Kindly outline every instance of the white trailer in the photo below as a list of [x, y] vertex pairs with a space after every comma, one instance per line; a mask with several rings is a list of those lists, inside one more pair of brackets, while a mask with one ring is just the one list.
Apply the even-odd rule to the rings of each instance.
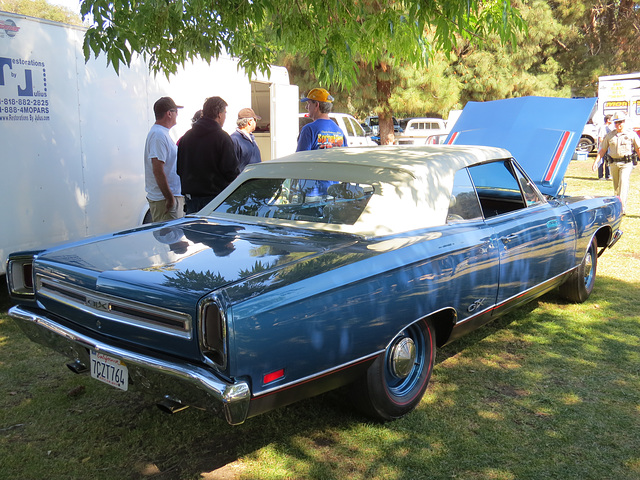
[[636, 130], [640, 130], [640, 72], [603, 76], [599, 77], [597, 105], [589, 121], [585, 126], [576, 150], [583, 153], [595, 153], [598, 147], [598, 136], [601, 126], [604, 122], [604, 116], [618, 112], [624, 113], [628, 119], [627, 124]]
[[628, 119], [627, 123], [633, 128], [640, 128], [640, 72], [626, 74], [603, 76], [599, 77], [597, 110], [598, 114], [595, 123], [602, 124], [605, 115], [617, 112], [621, 112], [627, 115]]
[[154, 76], [140, 58], [134, 59], [130, 68], [122, 67], [118, 76], [102, 56], [85, 63], [82, 48], [85, 29], [0, 11], [0, 142], [2, 146], [0, 189], [3, 207], [0, 216], [0, 274], [5, 273], [5, 261], [9, 252], [33, 249], [140, 225], [148, 211], [144, 188], [143, 152], [146, 135], [154, 121], [153, 104], [159, 97], [167, 95], [184, 107], [172, 132], [177, 140], [191, 125], [191, 118], [209, 96], [221, 96], [229, 103], [225, 131], [234, 131], [237, 112], [243, 107], [252, 107], [261, 118], [256, 135], [264, 161], [295, 152], [297, 136], [298, 86], [290, 85], [287, 69], [273, 66], [270, 75], [249, 79], [233, 58], [223, 57], [209, 65], [203, 61], [189, 63], [168, 78], [161, 74]]

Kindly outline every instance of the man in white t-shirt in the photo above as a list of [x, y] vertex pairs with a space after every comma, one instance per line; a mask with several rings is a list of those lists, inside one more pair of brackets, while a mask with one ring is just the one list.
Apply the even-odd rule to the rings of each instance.
[[180, 178], [176, 173], [177, 147], [169, 133], [170, 129], [177, 124], [178, 109], [184, 107], [178, 105], [169, 97], [162, 97], [154, 103], [155, 124], [151, 128], [146, 139], [144, 156], [145, 174], [145, 187], [153, 222], [170, 220], [184, 217], [184, 197], [182, 196]]

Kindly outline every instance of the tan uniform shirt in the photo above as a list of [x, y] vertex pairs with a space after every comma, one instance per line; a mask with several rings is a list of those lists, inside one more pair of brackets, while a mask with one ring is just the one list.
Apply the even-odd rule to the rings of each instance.
[[619, 134], [616, 129], [608, 133], [604, 138], [602, 142], [602, 147], [608, 148], [608, 154], [614, 161], [623, 157], [632, 155], [634, 151], [634, 145], [640, 148], [640, 140], [637, 134], [632, 130], [628, 129], [624, 129]]

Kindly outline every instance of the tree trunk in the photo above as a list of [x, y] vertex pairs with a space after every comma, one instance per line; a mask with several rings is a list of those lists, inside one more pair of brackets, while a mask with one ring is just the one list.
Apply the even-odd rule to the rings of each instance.
[[390, 145], [394, 143], [394, 133], [392, 112], [390, 104], [391, 90], [391, 83], [390, 74], [391, 66], [384, 62], [379, 62], [375, 67], [378, 108], [379, 132], [381, 145]]

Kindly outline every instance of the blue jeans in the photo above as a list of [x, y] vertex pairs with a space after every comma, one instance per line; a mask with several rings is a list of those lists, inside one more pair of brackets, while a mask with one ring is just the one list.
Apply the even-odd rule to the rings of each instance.
[[598, 178], [602, 178], [607, 177], [607, 178], [611, 177], [610, 169], [608, 164], [604, 158], [598, 168]]

